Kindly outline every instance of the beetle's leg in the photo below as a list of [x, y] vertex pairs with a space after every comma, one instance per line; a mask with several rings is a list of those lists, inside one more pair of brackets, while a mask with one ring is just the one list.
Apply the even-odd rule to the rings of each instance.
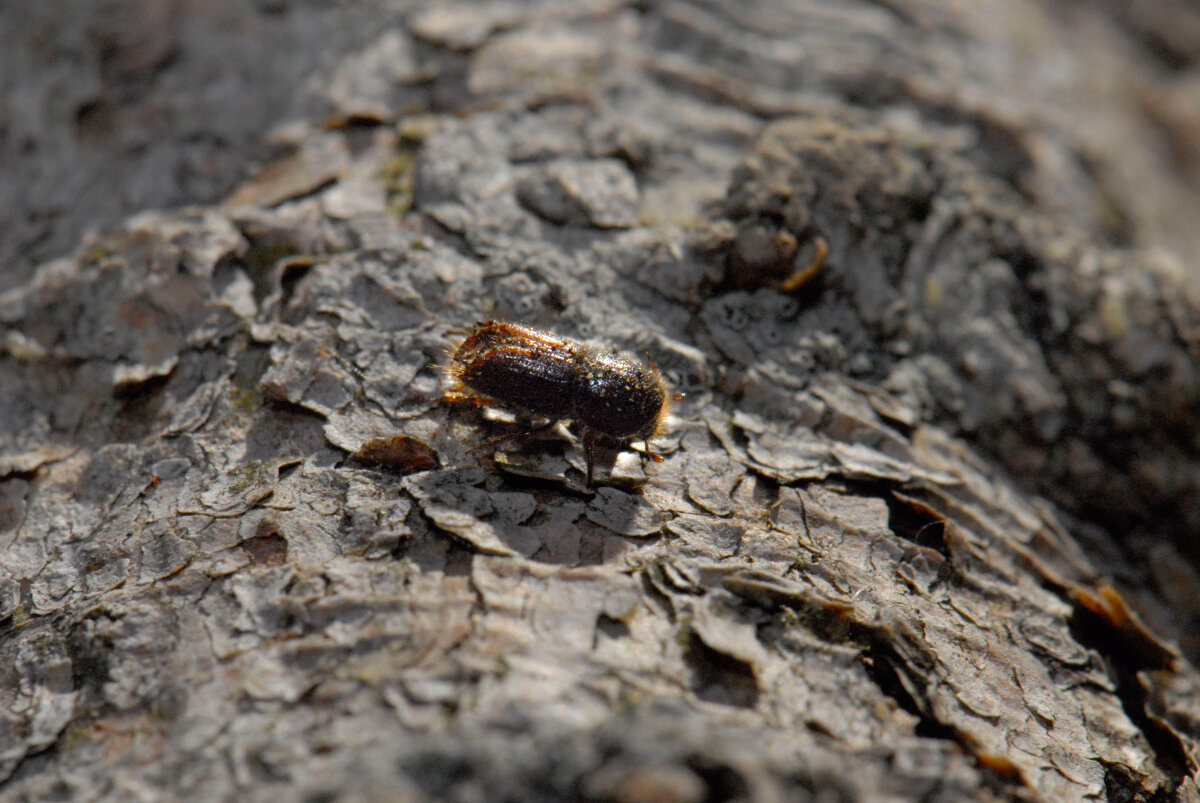
[[583, 443], [587, 468], [586, 475], [586, 483], [590, 488], [593, 484], [593, 479], [595, 458], [596, 438], [591, 429], [584, 428], [583, 437]]
[[509, 441], [520, 442], [529, 438], [554, 426], [558, 420], [552, 420], [527, 430], [497, 437], [488, 440], [470, 450], [471, 453], [491, 446], [495, 446]]
[[481, 407], [495, 403], [487, 398], [471, 392], [467, 389], [460, 390], [452, 387], [452, 389], [445, 391], [441, 397], [437, 399], [428, 399], [431, 401], [439, 401], [452, 404], [465, 403], [471, 403]]
[[642, 460], [643, 468], [645, 464], [645, 459], [648, 458], [655, 463], [659, 463], [663, 462], [664, 458], [661, 454], [652, 452], [650, 448], [648, 439], [643, 439], [643, 450], [639, 454]]
[[639, 451], [633, 448], [632, 443], [630, 446], [630, 450], [635, 451], [638, 455], [641, 468], [644, 473], [646, 469], [646, 463], [647, 457], [653, 457], [649, 451], [649, 445], [648, 440], [643, 440], [643, 450]]

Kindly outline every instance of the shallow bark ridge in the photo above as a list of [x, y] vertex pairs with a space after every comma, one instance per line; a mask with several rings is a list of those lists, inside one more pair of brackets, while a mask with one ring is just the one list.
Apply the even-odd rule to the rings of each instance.
[[[980, 17], [907, 3], [816, 10], [806, 6], [592, 3], [423, 7], [315, 80], [337, 115], [278, 132], [288, 151], [217, 206], [138, 214], [0, 297], [0, 501], [0, 798], [165, 796], [218, 798], [613, 799], [1127, 799], [1200, 796], [1200, 645], [1196, 639], [1200, 299], [1179, 259], [1139, 247], [1161, 235], [1145, 208], [1183, 194], [1166, 178], [1119, 210], [1095, 198], [1128, 168], [1070, 126], [1054, 103], [1092, 86], [1056, 87], [1054, 97], [972, 65], [1008, 52]], [[652, 358], [672, 388], [686, 393], [651, 446], [661, 464], [615, 445], [589, 489], [578, 432], [564, 424], [509, 443], [530, 424], [502, 408], [445, 402], [447, 354], [477, 319], [512, 319]], [[1024, 10], [1062, 33], [1062, 58], [1100, 70], [1120, 69], [1068, 35], [1074, 22]], [[1092, 13], [1112, 48], [1154, 23]], [[1091, 110], [1114, 142], [1137, 143], [1137, 126]], [[987, 110], [969, 101], [986, 88], [1009, 105]], [[1123, 63], [1133, 85], [1153, 85], [1152, 72]], [[1153, 166], [1155, 156], [1129, 144], [1128, 160]]]

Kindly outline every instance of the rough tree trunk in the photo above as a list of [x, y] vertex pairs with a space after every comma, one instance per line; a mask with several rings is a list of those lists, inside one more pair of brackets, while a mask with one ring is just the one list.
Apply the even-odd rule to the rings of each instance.
[[[4, 3], [2, 98], [4, 294], [0, 298], [0, 799], [411, 799], [415, 800], [1200, 799], [1200, 541], [1200, 292], [1200, 11], [1181, 2], [735, 2], [191, 3]], [[663, 463], [613, 451], [588, 489], [577, 431], [563, 425], [525, 443], [493, 443], [520, 423], [502, 410], [443, 403], [445, 354], [473, 321], [514, 319], [650, 356], [683, 399], [652, 446]], [[235, 190], [231, 183], [268, 144], [273, 158]]]

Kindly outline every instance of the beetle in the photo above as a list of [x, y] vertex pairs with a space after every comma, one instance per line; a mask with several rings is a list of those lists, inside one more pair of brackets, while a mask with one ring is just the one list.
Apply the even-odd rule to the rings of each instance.
[[[648, 442], [660, 429], [668, 407], [668, 391], [655, 365], [517, 323], [490, 320], [478, 322], [453, 353], [449, 367], [459, 397], [492, 400], [535, 416], [556, 420], [572, 419], [582, 426], [588, 485], [592, 485], [597, 444], [603, 437], [619, 441], [642, 440]], [[659, 455], [650, 455], [655, 461], [662, 461]]]

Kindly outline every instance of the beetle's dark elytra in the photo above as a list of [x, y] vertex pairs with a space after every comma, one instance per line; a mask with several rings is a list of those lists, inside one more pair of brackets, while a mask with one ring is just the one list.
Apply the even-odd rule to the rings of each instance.
[[590, 353], [585, 355], [578, 373], [574, 397], [575, 405], [572, 416], [585, 425], [617, 438], [648, 439], [658, 428], [666, 396], [662, 381], [655, 369], [628, 358], [612, 355]]

